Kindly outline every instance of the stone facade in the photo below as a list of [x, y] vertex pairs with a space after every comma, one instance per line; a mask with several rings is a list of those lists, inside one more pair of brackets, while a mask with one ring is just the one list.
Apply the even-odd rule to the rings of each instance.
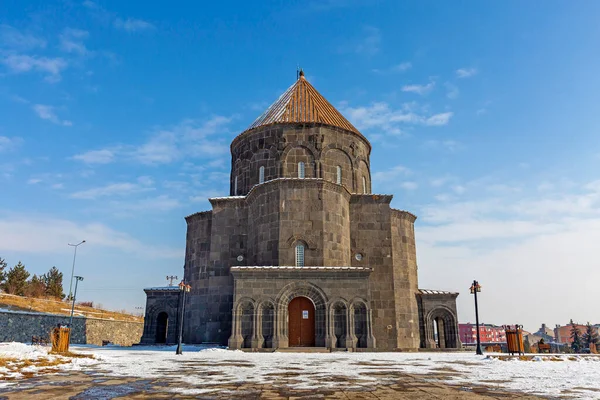
[[[385, 350], [413, 350], [423, 346], [419, 307], [423, 294], [418, 290], [414, 214], [390, 208], [391, 195], [371, 194], [370, 143], [302, 77], [247, 130], [234, 139], [231, 145], [230, 197], [210, 198], [212, 210], [186, 216], [187, 228], [184, 280], [193, 287], [185, 302], [184, 341], [188, 343], [217, 343], [236, 348], [280, 348], [290, 346], [288, 306], [297, 297], [308, 298], [314, 307], [315, 346], [334, 348]], [[147, 303], [143, 343], [152, 343], [158, 337], [170, 341], [175, 339], [175, 328], [179, 307], [179, 294], [175, 288], [146, 289]], [[427, 307], [432, 307], [437, 298], [427, 298]], [[165, 314], [169, 321], [165, 330]]]
[[[105, 341], [124, 346], [129, 346], [140, 341], [142, 335], [143, 323], [81, 317], [73, 317], [71, 343], [101, 345]], [[27, 343], [31, 342], [33, 336], [48, 337], [53, 328], [60, 324], [66, 326], [69, 322], [69, 316], [29, 312], [12, 311], [10, 312], [0, 312], [0, 342], [8, 342], [13, 341]]]

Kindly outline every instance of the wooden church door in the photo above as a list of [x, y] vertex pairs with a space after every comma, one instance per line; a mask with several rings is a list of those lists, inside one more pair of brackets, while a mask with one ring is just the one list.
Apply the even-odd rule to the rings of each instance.
[[289, 327], [288, 331], [289, 347], [303, 346], [306, 347], [315, 346], [315, 309], [311, 300], [305, 297], [296, 297], [289, 304], [288, 309]]

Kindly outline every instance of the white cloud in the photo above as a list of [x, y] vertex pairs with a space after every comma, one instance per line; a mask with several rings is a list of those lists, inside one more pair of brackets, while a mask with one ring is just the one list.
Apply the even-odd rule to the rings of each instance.
[[0, 153], [8, 151], [11, 151], [18, 147], [23, 141], [23, 139], [19, 137], [14, 137], [0, 136]]
[[409, 92], [416, 93], [420, 95], [425, 95], [429, 93], [435, 86], [435, 81], [431, 81], [427, 84], [423, 85], [417, 84], [407, 85], [403, 86], [401, 90], [404, 92]]
[[430, 126], [440, 126], [448, 124], [449, 120], [453, 116], [453, 112], [446, 112], [444, 113], [439, 113], [427, 118], [424, 122], [425, 125]]
[[397, 165], [385, 171], [378, 171], [373, 173], [372, 177], [373, 181], [380, 182], [385, 182], [394, 181], [398, 179], [399, 177], [403, 177], [411, 175], [412, 171], [408, 168], [401, 165]]
[[61, 73], [68, 65], [67, 61], [62, 58], [53, 58], [14, 54], [8, 54], [0, 60], [12, 73], [22, 73], [32, 71], [39, 71], [47, 74], [45, 80], [51, 83], [57, 82], [61, 80]]
[[478, 72], [476, 68], [461, 68], [455, 71], [458, 78], [467, 78], [473, 76]]
[[72, 157], [72, 158], [76, 160], [81, 161], [87, 164], [107, 164], [111, 163], [115, 160], [116, 150], [108, 149], [102, 149], [100, 150], [93, 150], [78, 154]]
[[126, 196], [133, 194], [155, 190], [155, 188], [145, 184], [146, 182], [133, 183], [125, 182], [123, 183], [114, 183], [81, 191], [75, 192], [70, 195], [71, 198], [93, 200], [103, 197]]
[[42, 180], [37, 178], [32, 178], [27, 181], [27, 184], [34, 185], [42, 182]]
[[[478, 279], [484, 286], [480, 306], [486, 322], [499, 324], [517, 320], [533, 327], [545, 322], [549, 325], [566, 322], [571, 318], [589, 321], [596, 312], [594, 303], [576, 300], [554, 303], [554, 292], [550, 289], [560, 280], [577, 279], [578, 285], [561, 285], [561, 296], [567, 299], [580, 299], [581, 293], [593, 293], [600, 274], [596, 265], [598, 243], [600, 239], [600, 181], [593, 181], [567, 192], [559, 192], [556, 187], [548, 187], [541, 194], [531, 183], [522, 191], [506, 190], [492, 193], [487, 197], [465, 201], [447, 201], [429, 205], [422, 210], [416, 230], [420, 278], [420, 286], [465, 292], [471, 279]], [[472, 298], [459, 295], [459, 314], [462, 321], [472, 319]], [[485, 187], [469, 191], [474, 194], [485, 195]], [[500, 301], [496, 301], [499, 295], [509, 293]], [[500, 183], [494, 186], [519, 187]], [[523, 299], [527, 299], [527, 307], [523, 307]]]
[[229, 153], [229, 147], [223, 140], [211, 138], [217, 134], [222, 135], [228, 132], [228, 126], [234, 117], [214, 116], [206, 120], [186, 119], [173, 127], [155, 129], [146, 142], [139, 145], [119, 145], [96, 150], [92, 150], [74, 155], [73, 159], [89, 164], [107, 164], [118, 161], [120, 159], [133, 161], [149, 165], [169, 164], [184, 158], [213, 158]]
[[382, 39], [380, 30], [378, 28], [370, 26], [365, 26], [362, 30], [362, 35], [356, 44], [352, 47], [342, 48], [342, 52], [346, 52], [349, 50], [361, 55], [371, 56], [379, 53]]
[[350, 107], [344, 102], [340, 107], [340, 111], [360, 130], [378, 129], [392, 135], [400, 135], [404, 133], [400, 126], [404, 124], [415, 124], [429, 126], [437, 126], [446, 125], [449, 121], [453, 114], [452, 112], [441, 113], [427, 116], [418, 114], [414, 111], [414, 105], [411, 103], [406, 103], [396, 110], [391, 109], [388, 103], [382, 102], [371, 103], [371, 106]]
[[46, 41], [34, 35], [27, 33], [23, 33], [11, 26], [3, 24], [0, 24], [0, 46], [17, 50], [28, 50], [34, 48], [44, 48], [46, 45]]
[[167, 129], [160, 129], [144, 144], [135, 149], [132, 154], [133, 158], [142, 163], [147, 164], [166, 164], [180, 159], [184, 156], [195, 157], [212, 157], [227, 154], [228, 148], [225, 143], [217, 140], [210, 139], [210, 136], [220, 133], [224, 133], [228, 124], [232, 121], [232, 117], [214, 116], [206, 121], [199, 121], [191, 119], [186, 119], [179, 124]]
[[144, 258], [150, 257], [167, 259], [174, 258], [181, 259], [183, 255], [183, 249], [163, 247], [159, 244], [145, 244], [123, 232], [117, 231], [101, 223], [96, 222], [80, 223], [58, 218], [43, 216], [16, 216], [0, 216], [0, 251], [4, 252], [27, 253], [65, 253], [66, 244], [82, 238], [86, 240], [86, 252], [90, 249], [109, 249], [118, 250], [128, 253], [134, 253]]
[[449, 82], [445, 82], [445, 86], [447, 90], [446, 96], [450, 99], [454, 99], [458, 98], [460, 93], [459, 88], [455, 85]]
[[427, 148], [438, 149], [443, 149], [452, 152], [458, 151], [464, 147], [462, 144], [454, 140], [437, 140], [431, 139], [433, 140], [428, 140], [424, 143]]
[[76, 53], [80, 55], [86, 55], [90, 53], [89, 51], [83, 42], [89, 35], [87, 31], [76, 29], [66, 28], [63, 32], [59, 37], [60, 41], [60, 49], [65, 52], [70, 53]]
[[405, 181], [407, 182], [402, 182], [400, 186], [404, 189], [407, 190], [411, 191], [417, 189], [418, 185], [416, 182], [410, 181]]
[[72, 122], [68, 120], [63, 120], [59, 119], [55, 112], [54, 113], [55, 108], [49, 105], [35, 104], [32, 108], [41, 119], [47, 120], [53, 123], [65, 126], [72, 126]]
[[115, 18], [114, 25], [116, 28], [124, 30], [128, 32], [134, 32], [151, 30], [155, 29], [154, 25], [146, 21], [140, 19], [128, 18], [127, 19]]
[[398, 64], [386, 69], [380, 70], [382, 69], [373, 69], [372, 72], [381, 74], [390, 73], [401, 73], [406, 71], [412, 68], [412, 64], [409, 62], [403, 62], [399, 64]]

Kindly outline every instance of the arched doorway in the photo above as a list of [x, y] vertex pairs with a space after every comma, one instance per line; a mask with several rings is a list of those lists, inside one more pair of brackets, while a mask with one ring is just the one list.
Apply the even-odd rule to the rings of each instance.
[[428, 341], [428, 347], [439, 348], [457, 348], [459, 343], [458, 339], [457, 322], [452, 312], [442, 307], [439, 307], [429, 312], [426, 318], [426, 324], [427, 328], [426, 333]]
[[288, 304], [288, 331], [289, 347], [297, 347], [301, 346], [308, 347], [315, 346], [315, 308], [311, 300], [305, 297], [296, 297]]
[[162, 312], [157, 315], [156, 331], [156, 335], [155, 342], [158, 344], [162, 343], [166, 343], [167, 339], [168, 325], [168, 315], [166, 312]]

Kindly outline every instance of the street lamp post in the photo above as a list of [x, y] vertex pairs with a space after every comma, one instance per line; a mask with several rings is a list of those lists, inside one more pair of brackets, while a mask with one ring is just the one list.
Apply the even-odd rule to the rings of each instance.
[[184, 318], [185, 298], [185, 294], [190, 291], [191, 287], [189, 284], [185, 284], [183, 280], [179, 283], [181, 306], [181, 312], [179, 320], [179, 324], [178, 345], [176, 351], [176, 355], [182, 355], [182, 342], [183, 322]]
[[73, 321], [74, 309], [76, 299], [76, 295], [78, 284], [78, 282], [83, 280], [84, 278], [80, 276], [75, 276], [76, 283], [75, 288], [75, 292], [72, 299], [72, 308], [70, 317], [69, 328], [71, 329], [69, 337], [69, 342], [70, 342], [72, 334], [73, 334], [73, 324], [72, 326]]
[[481, 291], [481, 286], [476, 279], [474, 280], [470, 288], [470, 293], [474, 295], [475, 306], [476, 328], [477, 338], [477, 342], [476, 355], [484, 355], [481, 347], [480, 334], [479, 322], [478, 313], [478, 308], [477, 293]]
[[72, 267], [72, 271], [70, 283], [69, 294], [69, 298], [73, 297], [72, 296], [72, 287], [74, 274], [74, 270], [76, 257], [77, 247], [82, 244], [86, 242], [86, 240], [82, 240], [80, 243], [76, 244], [72, 244], [68, 243], [68, 245], [74, 247], [74, 254]]

